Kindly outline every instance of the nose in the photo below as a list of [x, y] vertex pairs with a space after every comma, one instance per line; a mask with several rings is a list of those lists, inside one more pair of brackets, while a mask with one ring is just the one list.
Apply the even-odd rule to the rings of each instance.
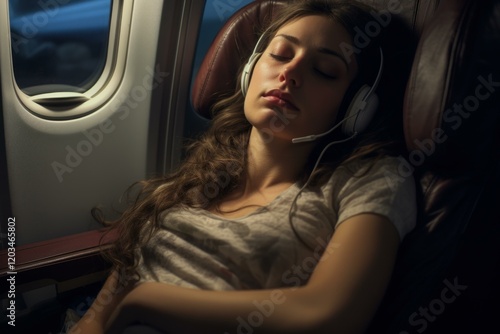
[[302, 83], [301, 64], [301, 60], [295, 59], [292, 61], [287, 63], [283, 66], [279, 75], [279, 79], [280, 83], [292, 87], [299, 87]]

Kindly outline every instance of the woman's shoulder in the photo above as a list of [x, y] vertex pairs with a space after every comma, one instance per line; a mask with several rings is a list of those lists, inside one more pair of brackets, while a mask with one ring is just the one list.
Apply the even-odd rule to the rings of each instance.
[[375, 197], [381, 196], [386, 197], [400, 196], [413, 197], [415, 192], [415, 181], [413, 175], [407, 172], [407, 164], [405, 159], [401, 156], [397, 157], [393, 156], [382, 156], [369, 159], [360, 159], [347, 162], [341, 165], [334, 170], [329, 179], [322, 187], [323, 193], [329, 197], [340, 199], [349, 195], [362, 197], [371, 195]]
[[403, 156], [396, 157], [387, 155], [373, 158], [366, 158], [353, 160], [342, 164], [335, 169], [331, 175], [329, 183], [336, 183], [346, 181], [350, 179], [375, 178], [379, 177], [402, 180], [408, 178], [413, 180], [411, 173], [408, 173], [407, 163]]
[[403, 157], [385, 156], [369, 160], [360, 160], [349, 162], [336, 169], [330, 180], [328, 192], [333, 206], [339, 213], [339, 223], [354, 215], [363, 212], [377, 213], [388, 218], [397, 228], [401, 239], [415, 227], [416, 207], [416, 190], [413, 175], [406, 173], [405, 169], [407, 164]]
[[398, 157], [394, 156], [385, 155], [376, 157], [357, 159], [353, 160], [341, 165], [340, 167], [347, 168], [358, 172], [362, 172], [367, 171], [367, 172], [380, 170], [381, 169], [397, 169], [398, 165], [405, 159], [401, 156]]

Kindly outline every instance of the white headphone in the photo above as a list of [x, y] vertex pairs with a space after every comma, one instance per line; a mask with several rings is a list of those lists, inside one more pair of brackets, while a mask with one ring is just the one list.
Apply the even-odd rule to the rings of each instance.
[[245, 65], [242, 73], [241, 80], [241, 89], [243, 96], [247, 96], [246, 95], [248, 91], [248, 87], [250, 82], [250, 78], [254, 67], [256, 63], [260, 57], [262, 53], [257, 51], [260, 49], [263, 39], [263, 38], [266, 34], [264, 33], [259, 39], [248, 61]]
[[[379, 98], [375, 92], [380, 81], [383, 69], [383, 53], [381, 48], [379, 48], [380, 56], [380, 63], [377, 76], [372, 86], [364, 85], [356, 92], [342, 120], [329, 130], [324, 133], [295, 138], [291, 139], [293, 143], [300, 143], [312, 141], [328, 134], [342, 124], [342, 132], [347, 136], [352, 136], [364, 131], [368, 126], [374, 116], [379, 104]], [[265, 32], [259, 39], [248, 61], [244, 67], [241, 78], [241, 89], [243, 96], [246, 96], [252, 72], [255, 65], [262, 53], [257, 51], [261, 49], [263, 42], [263, 38], [266, 34]]]

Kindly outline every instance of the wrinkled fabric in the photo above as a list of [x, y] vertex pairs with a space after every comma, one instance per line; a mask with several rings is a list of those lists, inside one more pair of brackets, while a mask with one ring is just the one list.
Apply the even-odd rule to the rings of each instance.
[[289, 220], [289, 214], [292, 202], [301, 186], [297, 183], [289, 187], [266, 206], [259, 207], [248, 215], [235, 219], [228, 219], [201, 209], [175, 207], [164, 212], [161, 228], [139, 252], [141, 281], [158, 281], [191, 288], [215, 290], [232, 290], [274, 288], [305, 284], [326, 247], [337, 226], [349, 218], [361, 213], [373, 213], [385, 216], [395, 225], [401, 239], [414, 228], [416, 221], [415, 183], [412, 177], [399, 173], [401, 158], [386, 158], [378, 160], [366, 173], [367, 166], [358, 162], [338, 168], [333, 172], [328, 182], [314, 190], [306, 189], [300, 193], [292, 215], [292, 222], [296, 235]]

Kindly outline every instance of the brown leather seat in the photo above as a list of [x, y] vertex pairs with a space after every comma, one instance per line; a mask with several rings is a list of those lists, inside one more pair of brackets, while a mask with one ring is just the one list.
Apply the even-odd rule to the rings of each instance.
[[500, 216], [496, 206], [500, 204], [498, 189], [500, 185], [500, 138], [499, 134], [500, 84], [500, 1], [442, 0], [433, 19], [426, 24], [421, 36], [406, 91], [404, 109], [404, 128], [410, 163], [404, 170], [412, 169], [421, 187], [422, 215], [416, 230], [406, 238], [402, 246], [392, 283], [373, 326], [373, 333], [453, 332], [468, 333], [488, 332], [498, 313], [500, 266]]
[[[386, 29], [384, 53], [390, 66], [379, 88], [387, 98], [401, 99], [403, 128], [408, 154], [408, 164], [401, 165], [399, 177], [415, 176], [419, 189], [421, 212], [418, 225], [403, 241], [389, 289], [369, 331], [373, 333], [389, 333], [440, 332], [451, 327], [458, 329], [468, 328], [474, 332], [495, 317], [484, 317], [499, 310], [493, 306], [498, 294], [499, 245], [492, 240], [500, 238], [500, 215], [494, 206], [500, 204], [498, 189], [500, 185], [499, 86], [499, 36], [500, 6], [498, 0], [432, 0], [422, 1], [364, 0], [379, 11], [393, 8], [391, 25]], [[233, 92], [236, 82], [236, 74], [249, 56], [265, 23], [275, 15], [287, 1], [254, 1], [236, 13], [225, 25], [215, 39], [202, 64], [192, 91], [193, 105], [200, 115], [210, 118], [210, 108], [219, 92]], [[450, 319], [450, 315], [462, 315], [457, 319]]]

